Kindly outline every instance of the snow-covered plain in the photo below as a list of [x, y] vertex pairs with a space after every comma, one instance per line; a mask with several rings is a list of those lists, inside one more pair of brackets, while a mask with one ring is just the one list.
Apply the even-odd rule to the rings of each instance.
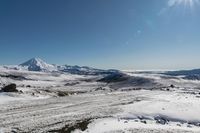
[[72, 132], [77, 133], [119, 133], [123, 132], [138, 133], [200, 133], [200, 89], [197, 87], [200, 86], [200, 81], [196, 80], [189, 80], [183, 79], [179, 76], [171, 76], [159, 73], [148, 73], [120, 72], [124, 74], [116, 76], [108, 82], [99, 80], [107, 76], [108, 75], [79, 75], [66, 73], [52, 72], [36, 72], [24, 70], [17, 70], [1, 67], [0, 72], [0, 86], [1, 88], [6, 85], [14, 82], [20, 92], [0, 92], [0, 133], [9, 132], [29, 132], [38, 133], [55, 132], [68, 133]]

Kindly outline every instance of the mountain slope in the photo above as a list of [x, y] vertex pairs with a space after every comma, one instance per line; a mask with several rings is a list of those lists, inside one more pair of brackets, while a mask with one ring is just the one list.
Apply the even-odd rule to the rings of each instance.
[[19, 65], [20, 66], [26, 68], [28, 69], [26, 70], [33, 71], [55, 71], [56, 69], [56, 67], [50, 64], [48, 64], [41, 59], [39, 58], [33, 58]]
[[114, 73], [119, 71], [115, 70], [106, 70], [98, 69], [90, 67], [85, 66], [81, 67], [80, 66], [76, 66], [62, 65], [64, 66], [60, 66], [56, 67], [58, 68], [58, 72], [59, 71], [65, 72], [73, 74], [86, 75], [94, 75], [105, 74], [109, 74]]
[[39, 58], [33, 58], [19, 65], [7, 66], [3, 66], [4, 69], [11, 70], [25, 70], [29, 71], [44, 72], [55, 72], [66, 73], [82, 75], [96, 75], [107, 74], [111, 74], [116, 72], [120, 72], [117, 70], [111, 70], [113, 69], [108, 70], [98, 69], [90, 67], [84, 66], [80, 66], [74, 65], [76, 66], [66, 65], [54, 65], [46, 63], [46, 62]]
[[194, 69], [192, 70], [187, 70], [173, 71], [169, 71], [165, 73], [164, 74], [172, 76], [181, 76], [184, 78], [182, 79], [196, 80], [200, 80], [200, 69]]

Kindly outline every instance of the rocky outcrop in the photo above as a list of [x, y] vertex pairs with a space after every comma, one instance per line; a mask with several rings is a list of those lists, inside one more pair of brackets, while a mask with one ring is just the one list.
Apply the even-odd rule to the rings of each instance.
[[10, 84], [6, 86], [1, 89], [2, 92], [18, 92], [18, 90], [16, 88], [16, 84]]

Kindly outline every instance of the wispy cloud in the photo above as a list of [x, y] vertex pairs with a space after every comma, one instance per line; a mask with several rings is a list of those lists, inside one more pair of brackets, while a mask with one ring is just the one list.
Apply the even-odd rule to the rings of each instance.
[[191, 9], [192, 12], [195, 7], [196, 6], [200, 6], [200, 0], [167, 0], [167, 4], [165, 8], [164, 6], [158, 13], [158, 16], [160, 16], [173, 8], [177, 7], [178, 6], [183, 6], [182, 10], [183, 8], [183, 10], [187, 9]]
[[171, 7], [175, 6], [176, 5], [181, 5], [193, 7], [195, 4], [199, 4], [199, 2], [200, 0], [168, 0], [168, 6]]
[[181, 2], [183, 0], [169, 0], [168, 2], [168, 6], [171, 7], [176, 5], [176, 4]]
[[158, 12], [158, 16], [160, 16], [168, 11], [169, 9], [177, 4], [177, 1], [180, 1], [178, 0], [168, 0], [167, 3], [166, 7], [164, 7]]

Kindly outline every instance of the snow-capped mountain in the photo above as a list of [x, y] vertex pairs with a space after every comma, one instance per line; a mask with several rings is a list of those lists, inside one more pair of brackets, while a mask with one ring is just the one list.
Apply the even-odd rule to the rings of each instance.
[[57, 71], [56, 66], [49, 64], [48, 64], [41, 59], [39, 58], [33, 58], [29, 60], [19, 65], [19, 66], [23, 67], [28, 70], [31, 71], [49, 71], [47, 72], [52, 71], [56, 71], [56, 69]]
[[67, 73], [83, 75], [95, 75], [104, 74], [108, 74], [116, 72], [118, 72], [118, 70], [106, 70], [98, 69], [90, 67], [84, 66], [83, 67], [75, 65], [76, 66], [66, 65], [54, 65], [46, 63], [46, 62], [39, 58], [33, 58], [19, 65], [7, 66], [3, 66], [5, 69], [20, 70], [36, 71], [39, 72], [58, 72]]

